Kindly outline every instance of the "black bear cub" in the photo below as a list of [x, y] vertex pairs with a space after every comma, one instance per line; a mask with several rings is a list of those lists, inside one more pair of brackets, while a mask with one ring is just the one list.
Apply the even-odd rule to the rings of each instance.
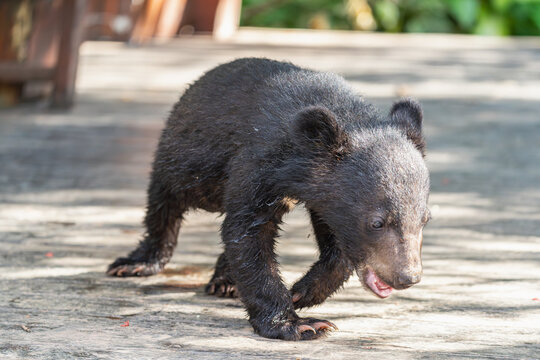
[[[422, 230], [428, 219], [429, 174], [423, 158], [425, 148], [420, 105], [413, 100], [405, 99], [394, 104], [388, 117], [380, 117], [374, 107], [366, 103], [340, 76], [301, 68], [289, 63], [257, 58], [245, 58], [221, 65], [209, 71], [191, 86], [174, 106], [161, 137], [153, 165], [145, 220], [146, 234], [136, 249], [124, 258], [119, 258], [109, 267], [108, 274], [115, 276], [147, 276], [160, 272], [172, 256], [183, 217], [188, 210], [198, 208], [226, 214], [221, 231], [225, 251], [218, 258], [214, 274], [205, 290], [210, 295], [239, 297], [247, 310], [249, 321], [257, 333], [264, 337], [291, 340], [317, 339], [336, 327], [330, 321], [299, 317], [294, 310], [323, 303], [356, 271], [366, 287], [381, 298], [389, 296], [393, 289], [405, 289], [420, 281], [422, 270], [421, 260]], [[274, 249], [275, 241], [283, 215], [290, 210], [295, 202], [302, 202], [310, 215], [321, 257], [289, 291], [282, 281]]]

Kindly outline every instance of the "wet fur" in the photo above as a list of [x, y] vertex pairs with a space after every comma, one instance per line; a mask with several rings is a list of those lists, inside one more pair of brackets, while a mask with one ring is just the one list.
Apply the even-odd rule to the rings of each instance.
[[[371, 206], [390, 197], [387, 212], [397, 214], [415, 207], [414, 214], [403, 221], [416, 222], [426, 203], [429, 183], [422, 157], [425, 147], [421, 126], [422, 117], [419, 105], [410, 99], [396, 104], [389, 119], [382, 119], [373, 106], [366, 103], [340, 76], [303, 69], [291, 64], [264, 59], [247, 58], [222, 65], [208, 72], [189, 88], [172, 110], [156, 151], [148, 194], [148, 203], [145, 224], [147, 231], [138, 248], [124, 258], [117, 259], [109, 268], [110, 275], [150, 275], [160, 271], [172, 256], [183, 216], [189, 210], [198, 208], [226, 214], [221, 230], [225, 250], [217, 262], [215, 274], [207, 288], [207, 292], [224, 296], [240, 296], [255, 331], [265, 337], [291, 340], [310, 339], [322, 336], [332, 328], [320, 325], [322, 320], [299, 318], [294, 309], [321, 304], [375, 253], [390, 250], [377, 248], [373, 235], [365, 230], [366, 216], [374, 211]], [[321, 257], [289, 291], [282, 281], [274, 248], [282, 217], [291, 207], [291, 199], [302, 202], [309, 211]], [[392, 183], [389, 190], [380, 184], [393, 176], [392, 166], [398, 169], [404, 166], [423, 175], [405, 179], [399, 186]], [[230, 291], [215, 291], [223, 285], [236, 287]], [[403, 197], [402, 185], [411, 197]]]

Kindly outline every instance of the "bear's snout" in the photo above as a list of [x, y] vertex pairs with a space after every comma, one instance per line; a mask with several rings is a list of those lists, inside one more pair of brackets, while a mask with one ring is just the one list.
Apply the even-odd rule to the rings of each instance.
[[422, 270], [418, 271], [418, 270], [413, 272], [409, 271], [402, 272], [398, 274], [397, 282], [402, 290], [409, 287], [420, 282], [422, 274]]

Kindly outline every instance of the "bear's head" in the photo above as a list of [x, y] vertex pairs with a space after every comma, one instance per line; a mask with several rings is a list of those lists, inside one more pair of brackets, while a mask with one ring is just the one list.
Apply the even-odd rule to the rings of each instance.
[[418, 103], [410, 98], [395, 103], [387, 120], [374, 121], [340, 119], [328, 109], [321, 107], [309, 107], [297, 114], [292, 129], [296, 142], [306, 158], [309, 180], [301, 191], [300, 199], [325, 222], [332, 231], [335, 241], [347, 258], [353, 263], [360, 278], [367, 287], [381, 298], [387, 297], [393, 289], [405, 289], [420, 281], [422, 273], [421, 253], [423, 228], [430, 219], [430, 213], [427, 206], [430, 184], [428, 171], [424, 159], [425, 144], [422, 129], [422, 112]]

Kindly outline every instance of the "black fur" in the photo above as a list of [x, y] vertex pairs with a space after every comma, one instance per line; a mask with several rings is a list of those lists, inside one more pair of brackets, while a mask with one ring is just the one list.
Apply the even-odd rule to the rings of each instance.
[[[319, 304], [339, 289], [354, 271], [370, 268], [394, 288], [406, 288], [407, 269], [419, 266], [418, 234], [427, 220], [428, 174], [422, 157], [425, 147], [422, 131], [422, 114], [419, 104], [409, 99], [396, 103], [388, 119], [381, 119], [374, 108], [353, 92], [341, 77], [300, 68], [291, 64], [264, 59], [246, 58], [222, 65], [208, 72], [190, 87], [174, 107], [162, 134], [153, 165], [145, 223], [147, 231], [139, 246], [126, 258], [119, 258], [109, 268], [109, 274], [119, 276], [150, 275], [160, 271], [172, 255], [183, 215], [190, 209], [200, 208], [226, 214], [221, 233], [225, 248], [216, 265], [216, 271], [206, 290], [219, 296], [240, 296], [255, 331], [265, 337], [292, 340], [318, 338], [334, 327], [330, 322], [309, 318], [299, 318], [294, 309]], [[310, 213], [321, 256], [307, 274], [288, 291], [281, 279], [274, 247], [282, 216], [290, 209], [290, 199], [302, 202]], [[375, 219], [384, 219], [384, 229], [375, 231], [370, 227]]]
[[425, 140], [422, 131], [423, 112], [419, 103], [413, 99], [409, 98], [394, 103], [390, 113], [391, 121], [405, 131], [408, 137], [425, 156]]

